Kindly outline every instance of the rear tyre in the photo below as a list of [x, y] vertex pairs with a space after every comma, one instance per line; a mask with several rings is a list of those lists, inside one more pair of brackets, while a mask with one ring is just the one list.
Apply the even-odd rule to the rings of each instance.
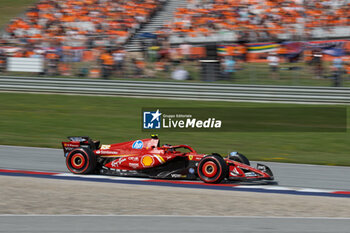
[[200, 179], [203, 181], [207, 183], [220, 183], [227, 175], [228, 169], [227, 165], [225, 161], [221, 156], [217, 155], [209, 155], [205, 157], [199, 162], [197, 169], [197, 173]]
[[237, 152], [235, 155], [229, 155], [229, 159], [236, 161], [240, 163], [246, 164], [246, 165], [250, 166], [250, 162], [248, 158], [244, 156], [244, 155]]
[[87, 174], [91, 173], [95, 170], [96, 166], [96, 156], [91, 150], [87, 149], [77, 148], [79, 149], [75, 149], [68, 154], [66, 158], [66, 165], [67, 167], [72, 173], [77, 174]]

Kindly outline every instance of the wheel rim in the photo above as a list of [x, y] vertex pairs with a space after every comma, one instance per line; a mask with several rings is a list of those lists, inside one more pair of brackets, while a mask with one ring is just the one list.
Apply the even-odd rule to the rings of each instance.
[[74, 155], [73, 155], [71, 159], [71, 164], [74, 169], [78, 169], [82, 168], [85, 164], [85, 159], [83, 155], [79, 153], [78, 153]]
[[217, 170], [218, 170], [217, 166], [214, 162], [210, 161], [206, 162], [205, 162], [202, 167], [202, 171], [203, 175], [209, 178], [213, 177], [217, 174]]

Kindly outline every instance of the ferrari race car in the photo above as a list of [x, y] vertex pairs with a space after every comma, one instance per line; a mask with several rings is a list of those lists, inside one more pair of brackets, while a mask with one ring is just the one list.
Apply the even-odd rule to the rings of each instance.
[[73, 137], [68, 137], [69, 142], [62, 142], [67, 167], [73, 174], [96, 174], [124, 176], [144, 177], [162, 179], [187, 179], [192, 180], [199, 179], [207, 183], [219, 183], [225, 180], [236, 180], [240, 181], [255, 180], [273, 180], [274, 178], [270, 169], [266, 166], [262, 164], [257, 164], [257, 168], [251, 167], [248, 159], [243, 155], [237, 152], [232, 152], [225, 158], [216, 153], [208, 154], [200, 154], [187, 145], [176, 145], [174, 146], [165, 144], [161, 146], [158, 137], [154, 135], [150, 138], [108, 145], [100, 145], [100, 141], [94, 141], [85, 136]]

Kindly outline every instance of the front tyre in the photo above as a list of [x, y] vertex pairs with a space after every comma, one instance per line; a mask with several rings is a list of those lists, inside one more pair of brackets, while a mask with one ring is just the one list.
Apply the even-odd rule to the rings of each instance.
[[229, 159], [236, 161], [240, 163], [246, 164], [246, 165], [250, 166], [250, 162], [248, 158], [242, 154], [241, 154], [237, 152], [231, 152], [228, 156]]
[[72, 173], [77, 174], [87, 174], [91, 173], [95, 170], [96, 166], [96, 157], [94, 153], [91, 150], [87, 149], [78, 148], [73, 150], [67, 155], [66, 160], [66, 165], [67, 167]]
[[218, 155], [209, 155], [200, 160], [200, 161], [197, 168], [197, 173], [198, 175], [201, 180], [207, 183], [219, 183], [227, 176], [228, 168], [226, 163], [222, 157]]

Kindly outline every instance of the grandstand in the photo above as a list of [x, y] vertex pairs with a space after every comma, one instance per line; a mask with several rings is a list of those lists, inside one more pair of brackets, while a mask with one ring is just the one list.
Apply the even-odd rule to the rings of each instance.
[[[321, 50], [325, 53], [323, 59], [328, 62], [332, 61], [334, 56], [342, 56], [349, 53], [350, 43], [347, 39], [350, 35], [350, 0], [177, 0], [40, 0], [28, 8], [22, 16], [14, 18], [9, 22], [1, 36], [0, 45], [0, 71], [5, 69], [6, 57], [44, 58], [46, 67], [42, 74], [49, 75], [107, 77], [113, 74], [124, 77], [152, 77], [157, 72], [167, 72], [176, 69], [170, 66], [186, 60], [198, 60], [206, 56], [205, 44], [215, 42], [218, 46], [219, 56], [233, 56], [237, 68], [234, 72], [242, 70], [244, 62], [258, 63], [267, 62], [268, 53], [275, 52], [279, 54], [281, 62], [296, 61], [301, 58], [301, 62], [313, 64], [313, 56]], [[254, 69], [254, 73], [270, 75], [258, 66]], [[314, 66], [307, 75], [313, 76], [319, 66]], [[303, 67], [286, 67], [285, 70], [304, 69]], [[192, 73], [198, 73], [198, 67], [193, 67]], [[350, 74], [350, 66], [346, 69]], [[323, 76], [317, 73], [317, 78]], [[147, 66], [151, 72], [147, 72]]]
[[347, 13], [350, 9], [350, 0], [311, 0], [307, 1], [299, 0], [235, 0], [231, 1], [219, 0], [163, 0], [145, 0], [131, 1], [121, 0], [117, 1], [111, 0], [41, 0], [26, 11], [25, 17], [13, 19], [7, 27], [3, 39], [10, 41], [17, 41], [35, 43], [63, 43], [70, 46], [82, 46], [90, 43], [100, 45], [123, 45], [129, 42], [127, 48], [131, 50], [137, 48], [139, 39], [129, 40], [137, 33], [154, 33], [162, 37], [168, 37], [171, 44], [177, 44], [185, 42], [199, 43], [214, 42], [235, 42], [243, 39], [252, 42], [263, 41], [335, 38], [344, 38], [350, 36], [350, 17]]
[[143, 26], [126, 46], [127, 51], [137, 51], [141, 49], [142, 41], [143, 40], [142, 35], [152, 34], [164, 26], [164, 22], [171, 22], [171, 21], [174, 16], [174, 14], [178, 8], [183, 7], [185, 7], [187, 3], [186, 0], [169, 0], [165, 2], [165, 5], [160, 12], [158, 12], [152, 20], [148, 23]]
[[149, 21], [158, 10], [162, 8], [163, 2], [158, 0], [121, 1], [101, 0], [61, 0], [57, 1], [47, 0], [42, 0], [32, 7], [28, 9], [24, 17], [13, 19], [6, 29], [6, 34], [2, 37], [10, 41], [19, 40], [23, 42], [35, 44], [61, 44], [72, 46], [83, 46], [90, 43], [92, 46], [97, 45], [106, 45], [125, 44], [132, 35], [144, 24]]
[[211, 1], [201, 0], [188, 0], [187, 7], [178, 9], [172, 22], [166, 25], [158, 34], [164, 33], [169, 34], [171, 43], [182, 43], [185, 41], [196, 43], [211, 42], [231, 42], [244, 39], [253, 42], [261, 41], [282, 40], [319, 39], [328, 38], [342, 38], [350, 36], [350, 18], [348, 15], [350, 8], [350, 1], [346, 0], [310, 0], [306, 1], [300, 0], [237, 0], [231, 1], [217, 0]]

